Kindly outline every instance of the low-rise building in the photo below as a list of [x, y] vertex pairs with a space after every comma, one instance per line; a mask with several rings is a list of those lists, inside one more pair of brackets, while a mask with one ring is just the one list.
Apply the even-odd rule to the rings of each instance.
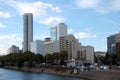
[[8, 55], [10, 53], [19, 53], [19, 47], [15, 46], [17, 45], [12, 45], [7, 51]]
[[43, 55], [50, 53], [60, 52], [59, 47], [59, 41], [57, 39], [56, 41], [52, 41], [44, 42], [45, 48], [45, 54]]
[[85, 49], [86, 53], [85, 51], [86, 55], [85, 53], [86, 57], [86, 61], [88, 61], [94, 63], [94, 47], [90, 46], [86, 46], [86, 51]]

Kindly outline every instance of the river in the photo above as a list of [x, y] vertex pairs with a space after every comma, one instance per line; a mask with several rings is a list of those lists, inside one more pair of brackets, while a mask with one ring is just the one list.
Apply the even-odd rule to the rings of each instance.
[[54, 75], [42, 73], [31, 72], [19, 71], [14, 70], [4, 69], [0, 68], [0, 80], [87, 80], [87, 79], [73, 78], [74, 77], [60, 76]]

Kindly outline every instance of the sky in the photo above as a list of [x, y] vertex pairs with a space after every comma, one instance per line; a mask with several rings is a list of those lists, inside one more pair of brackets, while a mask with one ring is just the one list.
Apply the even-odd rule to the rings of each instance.
[[16, 45], [22, 48], [23, 34], [23, 14], [26, 13], [33, 13], [34, 18], [33, 23], [34, 40], [45, 40], [43, 39], [50, 36], [50, 27], [51, 27], [58, 24], [58, 23], [63, 22], [68, 26], [68, 32], [69, 34], [73, 34], [76, 38], [77, 39], [79, 39], [79, 42], [84, 46], [90, 45], [93, 46], [95, 51], [107, 51], [107, 42], [106, 38], [111, 35], [116, 33], [120, 32], [120, 0], [0, 0], [0, 55], [8, 54], [7, 53], [8, 48], [12, 46], [12, 45]]

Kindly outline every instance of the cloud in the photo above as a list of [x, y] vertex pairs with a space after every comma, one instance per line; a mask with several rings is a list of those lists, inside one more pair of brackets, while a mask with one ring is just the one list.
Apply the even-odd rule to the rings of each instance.
[[112, 10], [119, 11], [120, 11], [120, 0], [114, 0], [109, 4], [111, 4]]
[[[53, 4], [41, 2], [42, 1], [30, 2], [20, 2], [13, 0], [11, 1], [9, 1], [8, 4], [10, 6], [17, 10], [17, 12], [21, 15], [23, 15], [25, 13], [33, 13], [34, 19], [36, 22], [45, 24], [49, 25], [47, 24], [52, 25], [54, 24], [52, 23], [64, 21], [66, 19], [63, 17], [59, 16], [59, 13], [63, 12], [58, 6], [54, 6]], [[56, 18], [54, 14], [58, 15]]]
[[52, 17], [54, 16], [47, 18], [43, 20], [41, 20], [38, 22], [43, 24], [50, 25], [55, 25], [62, 22], [66, 21], [66, 18], [62, 17], [63, 16], [57, 17]]
[[52, 11], [57, 12], [62, 12], [62, 10], [58, 7], [54, 7], [56, 8], [52, 8]]
[[11, 17], [9, 13], [8, 12], [4, 12], [0, 11], [0, 18], [6, 18], [4, 19], [9, 18]]
[[81, 8], [93, 8], [97, 6], [99, 2], [99, 0], [76, 0], [75, 2], [78, 7]]
[[120, 11], [120, 4], [119, 6], [120, 0], [112, 0], [108, 2], [109, 1], [103, 0], [75, 0], [75, 4], [78, 8], [83, 9], [90, 9], [94, 10], [99, 13], [104, 14], [105, 14], [115, 11]]
[[0, 28], [6, 28], [6, 25], [5, 25], [1, 23], [0, 24]]
[[80, 33], [75, 33], [74, 35], [77, 39], [82, 38], [92, 38], [97, 37], [97, 35], [93, 35], [88, 33], [82, 32], [78, 32]]
[[21, 42], [22, 44], [22, 39], [20, 35], [16, 34], [9, 34], [7, 35], [0, 35], [0, 42], [5, 42], [7, 44], [17, 44]]
[[120, 24], [118, 21], [117, 21], [110, 19], [104, 19], [106, 18], [102, 19], [102, 21], [105, 21], [103, 22], [116, 26], [118, 26], [119, 28]]
[[0, 55], [3, 54], [1, 55], [6, 54], [7, 54], [8, 47], [9, 49], [11, 45], [16, 45], [20, 47], [21, 49], [22, 45], [21, 47], [22, 43], [22, 37], [18, 34], [8, 34], [6, 35], [0, 35]]
[[69, 30], [68, 28], [68, 32], [69, 34], [73, 32], [74, 31], [70, 28]]
[[4, 55], [7, 54], [7, 50], [10, 46], [11, 45], [5, 44], [0, 44], [0, 55]]

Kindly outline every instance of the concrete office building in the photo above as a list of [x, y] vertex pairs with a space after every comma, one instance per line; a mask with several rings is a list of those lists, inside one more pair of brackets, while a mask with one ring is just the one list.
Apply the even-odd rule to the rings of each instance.
[[32, 52], [36, 54], [42, 54], [43, 55], [45, 51], [44, 50], [44, 41], [38, 40], [31, 42], [31, 52]]
[[33, 14], [31, 13], [25, 13], [23, 16], [23, 30], [24, 28], [23, 33], [23, 52], [28, 51], [30, 51], [30, 45], [33, 40]]
[[45, 47], [45, 54], [43, 55], [50, 53], [60, 52], [59, 45], [59, 41], [57, 40], [55, 41], [49, 41], [44, 43]]
[[19, 53], [19, 47], [15, 46], [17, 45], [12, 45], [7, 51], [8, 55], [10, 53]]
[[64, 23], [59, 23], [59, 24], [55, 26], [50, 28], [50, 36], [52, 41], [59, 40], [60, 37], [67, 36], [67, 25]]

